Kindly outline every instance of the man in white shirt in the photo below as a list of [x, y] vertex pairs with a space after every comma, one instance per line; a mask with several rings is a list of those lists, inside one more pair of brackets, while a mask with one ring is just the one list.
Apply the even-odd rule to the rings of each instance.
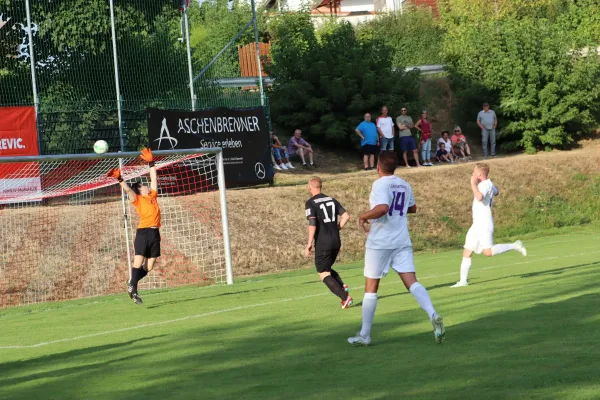
[[406, 181], [393, 175], [397, 165], [395, 151], [383, 151], [380, 156], [377, 168], [380, 178], [373, 183], [370, 198], [370, 210], [359, 216], [359, 225], [368, 235], [366, 246], [364, 275], [366, 279], [365, 284], [365, 293], [362, 304], [362, 327], [356, 336], [348, 338], [348, 343], [369, 345], [371, 341], [371, 328], [377, 304], [377, 293], [380, 280], [388, 273], [390, 266], [398, 273], [405, 286], [415, 298], [419, 304], [427, 314], [434, 327], [434, 335], [437, 343], [441, 343], [445, 337], [445, 331], [442, 317], [436, 313], [426, 289], [417, 281], [413, 259], [412, 246], [408, 229], [407, 213], [416, 213], [416, 205], [411, 187]]
[[387, 106], [382, 106], [382, 114], [377, 118], [376, 123], [377, 128], [380, 138], [381, 151], [394, 150], [394, 135], [393, 120], [388, 114], [388, 110]]
[[493, 198], [499, 194], [498, 190], [489, 178], [489, 166], [483, 163], [479, 163], [475, 165], [473, 173], [471, 177], [471, 186], [474, 196], [472, 208], [473, 218], [473, 223], [468, 232], [466, 238], [460, 272], [460, 281], [451, 287], [455, 288], [468, 286], [468, 275], [471, 265], [471, 257], [473, 252], [490, 257], [512, 250], [520, 252], [524, 257], [528, 254], [520, 239], [511, 244], [493, 244], [493, 239], [494, 223], [492, 213]]

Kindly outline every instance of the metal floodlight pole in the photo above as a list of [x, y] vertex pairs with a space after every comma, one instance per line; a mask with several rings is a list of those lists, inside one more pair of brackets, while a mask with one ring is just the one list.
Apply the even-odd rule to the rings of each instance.
[[189, 81], [191, 101], [191, 107], [192, 111], [195, 111], [196, 101], [195, 103], [196, 95], [195, 97], [193, 82], [194, 84], [193, 75], [192, 63], [191, 52], [191, 48], [189, 28], [188, 9], [187, 5], [185, 3], [183, 6], [183, 16], [185, 29], [185, 33], [187, 52], [188, 67]]
[[260, 95], [261, 102], [261, 106], [265, 107], [263, 82], [261, 61], [260, 58], [260, 49], [258, 37], [258, 31], [257, 22], [255, 1], [251, 0], [252, 14], [252, 19], [254, 31], [255, 45], [255, 49], [256, 55], [258, 76]]
[[30, 1], [26, 0], [25, 3], [26, 8], [27, 30], [29, 45], [29, 49], [31, 77], [32, 87], [34, 106], [36, 118], [36, 128], [38, 139], [38, 145], [41, 145], [40, 131], [37, 126], [39, 109], [39, 100], [37, 88], [37, 84], [35, 66], [35, 60], [32, 27], [31, 15], [30, 8]]
[[114, 70], [117, 106], [118, 118], [120, 143], [121, 151], [125, 151], [125, 144], [123, 131], [122, 108], [118, 67], [117, 51], [116, 34], [115, 23], [114, 8], [114, 4], [113, 0], [109, 0], [110, 10], [111, 28], [113, 51]]

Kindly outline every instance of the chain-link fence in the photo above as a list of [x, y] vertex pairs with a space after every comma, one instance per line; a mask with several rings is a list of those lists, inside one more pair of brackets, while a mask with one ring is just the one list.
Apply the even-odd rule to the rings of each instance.
[[[266, 101], [257, 86], [249, 88], [235, 85], [235, 79], [240, 77], [237, 49], [238, 38], [228, 38], [221, 43], [210, 42], [210, 46], [203, 46], [201, 28], [198, 41], [194, 43], [195, 28], [206, 22], [206, 12], [199, 1], [161, 0], [0, 0], [0, 106], [34, 105], [37, 109], [37, 120], [41, 154], [52, 154], [89, 152], [96, 140], [102, 139], [108, 142], [111, 151], [136, 150], [147, 143], [145, 107], [173, 109], [202, 109], [222, 106], [236, 108], [266, 105]], [[248, 11], [245, 37], [252, 33], [252, 13]]]

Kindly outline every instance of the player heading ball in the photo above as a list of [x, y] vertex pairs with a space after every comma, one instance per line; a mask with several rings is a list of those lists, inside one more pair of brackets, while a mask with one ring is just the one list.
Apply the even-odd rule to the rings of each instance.
[[130, 186], [122, 179], [120, 169], [112, 169], [108, 172], [107, 176], [117, 179], [119, 183], [136, 209], [140, 219], [134, 242], [135, 256], [131, 276], [131, 280], [126, 283], [129, 296], [137, 304], [143, 304], [137, 290], [138, 282], [146, 276], [153, 268], [157, 258], [160, 257], [160, 244], [161, 240], [159, 229], [161, 225], [161, 219], [160, 208], [157, 200], [158, 192], [157, 174], [152, 153], [149, 148], [143, 148], [140, 158], [148, 163], [150, 174], [150, 188], [140, 182], [135, 182]]

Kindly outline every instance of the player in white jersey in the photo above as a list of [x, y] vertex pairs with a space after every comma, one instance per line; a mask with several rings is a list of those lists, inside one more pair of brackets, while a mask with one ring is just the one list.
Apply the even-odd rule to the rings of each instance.
[[396, 154], [392, 151], [383, 151], [380, 156], [377, 167], [380, 178], [373, 183], [370, 198], [370, 210], [359, 216], [359, 225], [368, 235], [366, 246], [364, 275], [366, 279], [365, 284], [365, 293], [362, 304], [362, 329], [356, 336], [348, 338], [348, 343], [368, 345], [371, 341], [371, 328], [377, 304], [377, 293], [380, 280], [388, 273], [390, 266], [398, 273], [405, 286], [415, 298], [419, 304], [427, 314], [434, 327], [434, 335], [437, 343], [441, 343], [445, 337], [445, 331], [442, 317], [436, 313], [426, 289], [417, 281], [413, 259], [412, 246], [408, 229], [407, 213], [416, 213], [416, 204], [411, 187], [406, 181], [394, 175], [396, 167]]
[[473, 173], [471, 177], [471, 186], [474, 196], [472, 208], [473, 218], [473, 223], [468, 232], [466, 238], [460, 272], [460, 281], [451, 287], [464, 287], [468, 286], [468, 275], [471, 265], [471, 257], [473, 252], [490, 257], [512, 250], [520, 252], [524, 257], [528, 254], [520, 239], [511, 244], [493, 244], [493, 239], [494, 223], [492, 213], [493, 198], [499, 194], [498, 190], [489, 178], [489, 166], [483, 163], [479, 163], [475, 165]]

